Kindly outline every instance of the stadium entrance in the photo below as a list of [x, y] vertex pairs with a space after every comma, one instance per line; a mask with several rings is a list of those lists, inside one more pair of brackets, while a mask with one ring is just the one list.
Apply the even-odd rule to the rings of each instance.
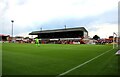
[[34, 31], [28, 34], [31, 35], [38, 35], [38, 39], [39, 38], [41, 43], [56, 43], [54, 44], [58, 43], [56, 44], [62, 44], [60, 43], [65, 44], [70, 44], [74, 43], [78, 44], [82, 43], [83, 44], [84, 43], [83, 39], [88, 37], [88, 31], [83, 27], [79, 27], [75, 28], [67, 28], [63, 29], [49, 30], [38, 31]]

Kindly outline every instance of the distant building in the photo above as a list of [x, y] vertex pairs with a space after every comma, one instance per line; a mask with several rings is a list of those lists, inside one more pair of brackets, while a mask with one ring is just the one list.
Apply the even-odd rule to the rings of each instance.
[[8, 35], [0, 34], [0, 41], [9, 41], [10, 37], [10, 35]]
[[22, 43], [24, 38], [25, 37], [20, 36], [16, 36], [15, 38], [15, 42]]

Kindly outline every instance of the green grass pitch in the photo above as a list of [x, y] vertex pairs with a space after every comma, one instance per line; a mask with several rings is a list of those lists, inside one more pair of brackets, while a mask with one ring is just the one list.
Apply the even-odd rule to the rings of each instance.
[[[4, 43], [2, 46], [2, 64], [3, 62], [2, 71], [3, 75], [56, 75], [56, 76], [77, 66], [99, 55], [111, 49], [112, 49], [112, 45], [74, 45], [56, 44], [40, 44], [40, 46], [39, 47], [34, 44], [22, 44], [8, 43]], [[117, 49], [114, 49], [110, 51], [99, 57], [80, 67], [66, 74], [67, 75], [117, 75], [118, 73], [118, 56], [115, 55]]]

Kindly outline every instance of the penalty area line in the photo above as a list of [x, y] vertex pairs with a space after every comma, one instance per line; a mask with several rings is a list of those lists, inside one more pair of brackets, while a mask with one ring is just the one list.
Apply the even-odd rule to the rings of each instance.
[[76, 69], [81, 67], [86, 64], [94, 60], [108, 52], [114, 49], [109, 49], [111, 50], [108, 50], [105, 52], [89, 60], [75, 67], [70, 69], [71, 70], [67, 70], [67, 71], [62, 73], [55, 77], [60, 77], [67, 74], [68, 73]]

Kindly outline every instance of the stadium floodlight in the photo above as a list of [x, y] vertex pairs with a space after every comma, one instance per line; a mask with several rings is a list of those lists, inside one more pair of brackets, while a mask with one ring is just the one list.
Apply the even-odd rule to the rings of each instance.
[[14, 20], [11, 20], [12, 24], [12, 33], [11, 31], [12, 38], [12, 42], [13, 40], [13, 26]]
[[41, 26], [40, 31], [42, 31], [42, 27]]
[[66, 25], [64, 25], [64, 26], [66, 30]]
[[[116, 33], [114, 31], [113, 34], [113, 49], [116, 47], [118, 47], [118, 37]], [[116, 46], [115, 47], [115, 45], [116, 45]]]

